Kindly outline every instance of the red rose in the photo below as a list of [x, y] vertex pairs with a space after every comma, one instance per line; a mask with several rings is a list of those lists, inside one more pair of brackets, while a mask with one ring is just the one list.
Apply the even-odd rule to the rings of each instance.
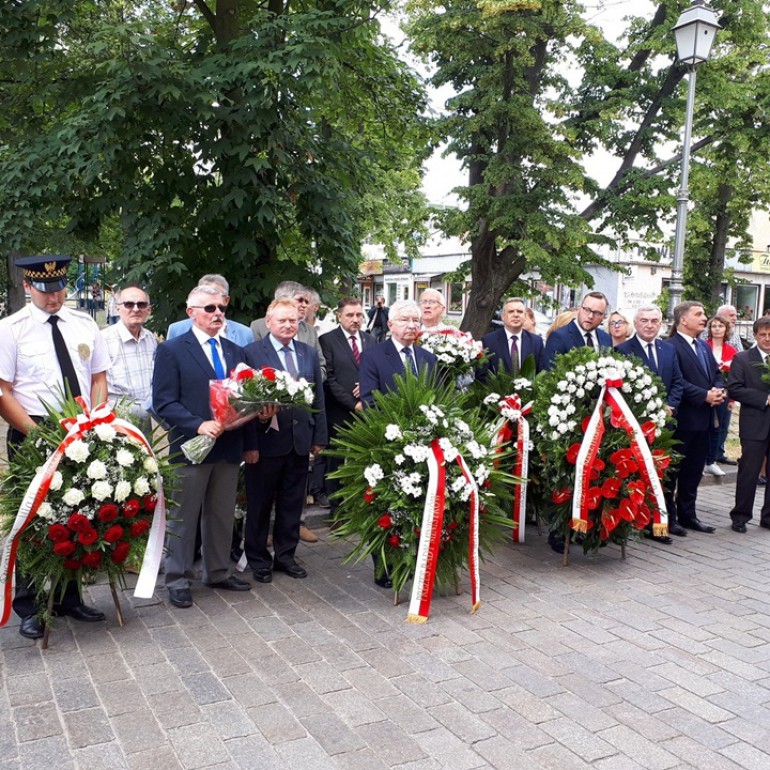
[[391, 527], [393, 523], [390, 514], [385, 514], [378, 519], [378, 526], [387, 529]]
[[114, 504], [105, 504], [100, 507], [97, 515], [100, 521], [107, 523], [114, 520], [118, 516], [119, 512], [118, 506]]
[[83, 545], [92, 545], [97, 541], [98, 537], [98, 533], [94, 528], [89, 526], [89, 528], [83, 531], [78, 534], [78, 542]]
[[399, 536], [394, 534], [394, 535], [390, 536], [387, 541], [389, 545], [393, 547], [397, 547], [399, 546], [401, 541]]
[[146, 495], [143, 499], [143, 504], [144, 510], [148, 513], [153, 513], [157, 505], [157, 497], [154, 495]]
[[49, 539], [56, 543], [62, 542], [68, 540], [70, 536], [68, 528], [60, 524], [53, 524], [49, 526], [48, 534]]
[[560, 490], [554, 490], [552, 497], [554, 503], [559, 504], [566, 503], [572, 496], [572, 491], [569, 487], [565, 487]]
[[93, 551], [88, 553], [83, 557], [82, 561], [83, 565], [92, 568], [96, 568], [100, 566], [102, 558], [102, 553], [99, 551]]
[[367, 504], [371, 504], [374, 500], [376, 496], [371, 487], [367, 487], [364, 493], [364, 499]]
[[249, 379], [253, 379], [254, 375], [254, 369], [244, 369], [237, 373], [235, 378], [237, 382], [241, 382], [241, 381]]
[[131, 525], [130, 532], [131, 537], [138, 537], [145, 533], [150, 527], [150, 520], [142, 519], [135, 522]]
[[130, 498], [123, 506], [123, 514], [125, 518], [133, 518], [139, 513], [140, 509], [140, 504], [138, 500], [134, 498]]
[[69, 570], [74, 570], [72, 571], [78, 570], [81, 566], [80, 560], [76, 559], [66, 559], [63, 563], [63, 568]]
[[269, 367], [263, 367], [260, 371], [262, 377], [270, 382], [275, 381], [276, 377], [276, 369]]
[[70, 541], [56, 542], [53, 548], [54, 553], [60, 556], [69, 556], [76, 551], [76, 545]]
[[118, 525], [114, 525], [107, 529], [102, 538], [108, 543], [115, 543], [122, 539], [124, 531], [122, 527]]
[[111, 555], [111, 561], [116, 564], [122, 563], [128, 556], [130, 549], [130, 544], [124, 541], [121, 541], [115, 546]]
[[77, 532], [81, 532], [91, 527], [89, 519], [76, 511], [69, 518], [67, 525], [70, 530]]

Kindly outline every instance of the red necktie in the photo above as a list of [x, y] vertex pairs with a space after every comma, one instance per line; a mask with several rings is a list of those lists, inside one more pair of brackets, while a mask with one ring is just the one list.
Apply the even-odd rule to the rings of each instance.
[[350, 335], [350, 339], [352, 348], [353, 355], [356, 363], [358, 366], [360, 363], [360, 352], [357, 343], [355, 335]]

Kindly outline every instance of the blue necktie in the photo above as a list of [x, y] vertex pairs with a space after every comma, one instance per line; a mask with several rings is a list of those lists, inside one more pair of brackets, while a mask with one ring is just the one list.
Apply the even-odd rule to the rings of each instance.
[[652, 370], [657, 373], [657, 366], [655, 356], [653, 350], [653, 344], [648, 342], [647, 346], [647, 350], [649, 361], [649, 365]]
[[281, 349], [284, 354], [286, 370], [292, 377], [296, 378], [298, 373], [296, 368], [290, 346], [285, 346]]
[[707, 377], [709, 374], [707, 360], [705, 355], [703, 351], [699, 345], [698, 345], [696, 340], [693, 340], [696, 354], [702, 369]]
[[207, 341], [211, 347], [211, 351], [213, 367], [215, 371], [217, 379], [225, 379], [226, 375], [224, 366], [218, 352], [216, 339], [211, 338]]
[[408, 362], [410, 367], [413, 374], [417, 375], [417, 368], [413, 352], [411, 347], [405, 347], [402, 351], [406, 361]]

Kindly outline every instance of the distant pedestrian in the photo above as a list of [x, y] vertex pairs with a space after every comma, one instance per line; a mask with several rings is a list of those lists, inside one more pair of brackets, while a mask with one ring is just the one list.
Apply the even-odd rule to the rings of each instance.
[[388, 331], [389, 309], [385, 304], [385, 298], [383, 294], [377, 294], [375, 298], [375, 303], [368, 311], [368, 323], [366, 329], [374, 337], [377, 342], [382, 342], [386, 336]]

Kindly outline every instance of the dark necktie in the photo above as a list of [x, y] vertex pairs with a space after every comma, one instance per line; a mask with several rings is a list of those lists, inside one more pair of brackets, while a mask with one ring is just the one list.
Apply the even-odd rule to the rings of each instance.
[[696, 356], [701, 367], [704, 373], [708, 376], [709, 374], [707, 360], [701, 348], [697, 345], [697, 341], [693, 339], [693, 344]]
[[360, 352], [357, 344], [356, 335], [350, 335], [350, 339], [351, 343], [353, 356], [357, 365], [361, 364], [360, 363]]
[[510, 352], [511, 360], [511, 371], [514, 376], [518, 374], [519, 370], [519, 353], [517, 341], [517, 335], [512, 335], [511, 340]]
[[410, 367], [413, 374], [417, 375], [417, 368], [413, 352], [411, 347], [404, 347], [402, 351], [405, 359], [408, 363]]
[[79, 384], [72, 360], [61, 332], [58, 327], [58, 323], [60, 319], [57, 315], [50, 315], [47, 322], [51, 325], [52, 331], [52, 337], [56, 356], [62, 373], [64, 393], [66, 394], [68, 385], [73, 398], [80, 396], [81, 392]]
[[586, 332], [585, 335], [586, 342], [586, 346], [593, 348], [594, 348], [593, 340], [591, 332]]
[[647, 351], [650, 364], [650, 368], [657, 373], [657, 364], [653, 350], [654, 351], [652, 343], [647, 343]]
[[282, 350], [285, 360], [286, 370], [292, 377], [296, 378], [298, 373], [291, 350], [290, 346], [284, 346]]
[[217, 379], [225, 379], [226, 373], [221, 359], [218, 352], [216, 339], [211, 338], [207, 341], [211, 347], [211, 352], [213, 367], [215, 371]]

